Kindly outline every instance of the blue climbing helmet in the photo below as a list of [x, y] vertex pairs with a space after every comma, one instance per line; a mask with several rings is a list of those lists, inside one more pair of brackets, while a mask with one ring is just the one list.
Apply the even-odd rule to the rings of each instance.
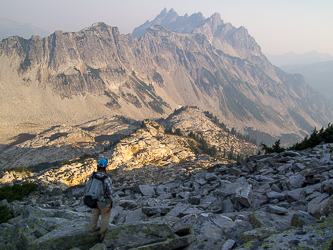
[[104, 167], [105, 168], [107, 166], [108, 162], [106, 159], [103, 158], [98, 161], [98, 165], [96, 166], [100, 167]]

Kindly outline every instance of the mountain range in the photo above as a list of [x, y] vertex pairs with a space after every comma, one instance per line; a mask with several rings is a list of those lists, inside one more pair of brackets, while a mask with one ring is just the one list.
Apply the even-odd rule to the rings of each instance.
[[164, 10], [151, 22], [147, 22], [134, 30], [133, 34], [121, 35], [117, 27], [111, 27], [103, 23], [96, 23], [78, 32], [67, 32], [57, 31], [44, 39], [34, 35], [28, 40], [17, 36], [4, 39], [0, 44], [0, 76], [1, 142], [6, 143], [11, 137], [20, 133], [44, 129], [48, 126], [67, 123], [75, 124], [98, 118], [119, 115], [134, 119], [153, 119], [166, 117], [181, 106], [196, 106], [217, 116], [220, 121], [242, 133], [253, 132], [259, 140], [268, 134], [274, 138], [287, 138], [284, 143], [291, 143], [300, 139], [315, 127], [326, 126], [333, 118], [332, 105], [321, 95], [309, 88], [302, 76], [288, 74], [271, 64], [262, 53], [260, 47], [244, 27], [236, 28], [229, 23], [224, 23], [218, 13], [206, 18], [200, 13], [181, 17], [173, 10]]
[[3, 18], [0, 18], [0, 41], [6, 38], [13, 36], [19, 36], [25, 38], [29, 38], [33, 35], [37, 35], [41, 37], [45, 37], [51, 34], [50, 33], [50, 32], [27, 23], [22, 23]]
[[312, 64], [315, 63], [324, 62], [333, 60], [333, 56], [329, 54], [323, 54], [316, 51], [313, 51], [302, 54], [299, 54], [291, 52], [280, 55], [274, 55], [265, 53], [265, 55], [272, 64], [282, 68], [283, 70], [283, 66]]
[[329, 101], [333, 102], [333, 60], [330, 61], [318, 62], [315, 63], [290, 65], [281, 66], [281, 70], [282, 69], [286, 72], [293, 74], [297, 73], [303, 75], [307, 83], [313, 88], [325, 96]]

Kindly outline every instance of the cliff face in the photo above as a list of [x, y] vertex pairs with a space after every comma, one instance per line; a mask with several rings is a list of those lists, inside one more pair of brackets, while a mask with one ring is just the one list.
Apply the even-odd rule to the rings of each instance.
[[193, 17], [183, 18], [183, 23], [189, 23], [188, 19], [192, 20], [185, 33], [175, 33], [161, 26], [152, 26], [147, 29], [144, 36], [138, 40], [131, 35], [121, 35], [116, 27], [110, 27], [102, 23], [97, 23], [78, 32], [66, 32], [58, 31], [43, 39], [35, 36], [28, 40], [18, 37], [12, 37], [0, 42], [0, 81], [1, 135], [16, 134], [46, 124], [78, 123], [103, 116], [123, 115], [127, 117], [137, 119], [165, 117], [181, 105], [197, 106], [214, 114], [229, 127], [235, 127], [239, 132], [250, 128], [276, 136], [283, 134], [295, 134], [302, 137], [315, 126], [319, 127], [327, 125], [333, 116], [332, 108], [328, 102], [309, 88], [301, 76], [287, 74], [270, 64], [261, 53], [260, 48], [244, 27], [237, 29], [230, 24], [225, 24], [216, 13], [211, 18], [202, 20], [196, 16], [200, 23], [193, 21]]

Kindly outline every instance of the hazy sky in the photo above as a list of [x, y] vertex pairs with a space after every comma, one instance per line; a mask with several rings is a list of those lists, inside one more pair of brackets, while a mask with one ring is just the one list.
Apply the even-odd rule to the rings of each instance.
[[28, 23], [51, 32], [56, 30], [77, 31], [96, 22], [102, 21], [111, 26], [117, 26], [121, 33], [131, 33], [133, 29], [148, 20], [152, 20], [165, 8], [174, 8], [178, 15], [191, 14], [201, 12], [207, 18], [216, 12], [220, 13], [222, 19], [236, 27], [244, 26], [255, 39], [265, 53], [274, 54], [282, 54], [288, 52], [303, 53], [315, 50], [321, 53], [328, 53], [333, 55], [333, 0], [202, 0], [170, 0], [166, 1], [154, 0], [0, 0], [0, 18], [5, 18], [19, 22]]

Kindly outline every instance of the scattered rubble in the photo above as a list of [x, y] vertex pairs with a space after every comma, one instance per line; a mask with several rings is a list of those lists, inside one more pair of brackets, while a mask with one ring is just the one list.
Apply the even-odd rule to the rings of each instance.
[[116, 192], [110, 222], [110, 227], [102, 244], [98, 243], [98, 234], [88, 232], [91, 210], [85, 207], [80, 199], [83, 195], [84, 185], [73, 186], [64, 190], [57, 188], [32, 193], [25, 200], [8, 203], [13, 208], [15, 217], [0, 226], [1, 241], [0, 246], [9, 249], [33, 249], [37, 248], [50, 249], [117, 249], [200, 249], [265, 249], [269, 248], [282, 249], [302, 248], [307, 249], [331, 249], [333, 245], [333, 219], [333, 202], [332, 189], [333, 169], [332, 148], [330, 144], [324, 144], [299, 152], [287, 151], [279, 154], [257, 155], [249, 158], [247, 162], [241, 164], [237, 163], [229, 165], [219, 164], [207, 169], [194, 171], [172, 181], [154, 185], [121, 186]]

